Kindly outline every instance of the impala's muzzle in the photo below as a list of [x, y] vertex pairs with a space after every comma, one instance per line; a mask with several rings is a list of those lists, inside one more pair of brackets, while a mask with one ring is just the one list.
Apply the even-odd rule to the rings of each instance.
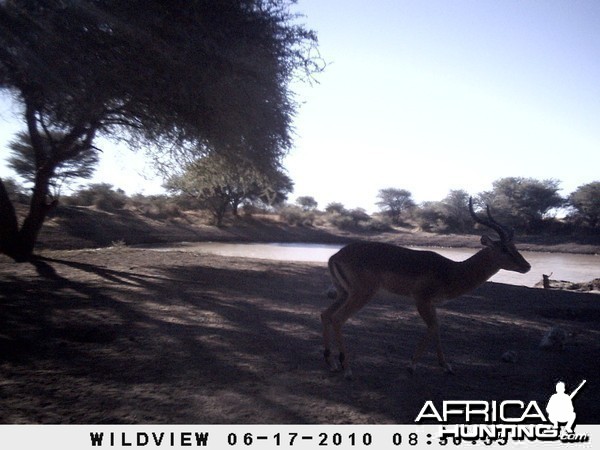
[[524, 261], [524, 264], [522, 264], [518, 271], [520, 273], [524, 274], [530, 271], [531, 267], [531, 265], [526, 261]]

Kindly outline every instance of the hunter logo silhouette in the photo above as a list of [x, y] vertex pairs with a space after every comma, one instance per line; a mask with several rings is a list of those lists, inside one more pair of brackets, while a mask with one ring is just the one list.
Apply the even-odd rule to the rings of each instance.
[[566, 423], [565, 430], [568, 433], [573, 433], [573, 425], [576, 418], [576, 414], [574, 410], [572, 400], [574, 397], [587, 381], [583, 380], [575, 390], [570, 394], [565, 394], [565, 383], [561, 381], [556, 384], [556, 393], [550, 397], [546, 410], [548, 414], [548, 418], [557, 430], [560, 423]]

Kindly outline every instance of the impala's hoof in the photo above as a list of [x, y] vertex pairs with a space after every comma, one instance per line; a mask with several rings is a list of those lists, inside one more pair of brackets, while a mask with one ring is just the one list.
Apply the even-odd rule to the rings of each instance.
[[344, 372], [344, 377], [345, 379], [350, 381], [354, 379], [353, 373], [352, 372], [350, 368], [347, 368]]
[[445, 374], [454, 375], [455, 373], [453, 369], [450, 364], [446, 364], [445, 367], [445, 371], [444, 369]]
[[329, 371], [332, 373], [337, 373], [341, 372], [341, 367], [340, 367], [337, 365], [333, 364], [329, 366]]
[[410, 363], [406, 368], [410, 375], [414, 375], [414, 374], [416, 370], [416, 364], [414, 363]]
[[332, 373], [336, 373], [341, 371], [341, 367], [334, 361], [326, 361], [327, 366], [330, 372]]

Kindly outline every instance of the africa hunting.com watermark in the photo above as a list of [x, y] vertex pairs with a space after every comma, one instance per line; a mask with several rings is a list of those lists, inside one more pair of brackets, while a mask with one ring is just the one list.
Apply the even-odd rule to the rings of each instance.
[[[466, 401], [458, 400], [443, 401], [440, 409], [431, 401], [426, 401], [414, 422], [420, 423], [425, 420], [443, 425], [438, 438], [442, 445], [450, 441], [456, 444], [466, 441], [482, 440], [487, 444], [494, 442], [504, 444], [510, 440], [520, 441], [525, 440], [559, 441], [567, 443], [574, 442], [589, 442], [588, 434], [578, 434], [574, 432], [574, 424], [576, 416], [572, 400], [587, 381], [583, 380], [569, 395], [565, 391], [565, 382], [556, 383], [556, 393], [552, 394], [546, 406], [547, 417], [536, 401], [525, 402], [518, 400], [492, 401]], [[448, 423], [457, 420], [465, 420], [463, 425], [447, 425]]]

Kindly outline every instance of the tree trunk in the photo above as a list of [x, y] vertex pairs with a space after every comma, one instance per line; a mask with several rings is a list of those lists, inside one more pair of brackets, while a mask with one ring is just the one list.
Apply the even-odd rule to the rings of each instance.
[[19, 235], [18, 222], [15, 209], [9, 197], [3, 182], [0, 178], [0, 252], [5, 254], [14, 259], [17, 260]]
[[20, 244], [22, 253], [29, 260], [33, 254], [34, 249], [38, 236], [48, 212], [56, 206], [57, 202], [55, 200], [48, 205], [47, 200], [49, 189], [49, 182], [53, 172], [47, 173], [41, 169], [36, 176], [35, 184], [28, 214], [25, 219], [19, 233], [20, 237]]
[[232, 211], [232, 215], [236, 218], [240, 217], [239, 216], [238, 210], [239, 206], [239, 203], [232, 201], [231, 203]]
[[28, 214], [25, 219], [20, 230], [18, 228], [18, 223], [15, 210], [6, 192], [4, 185], [0, 181], [0, 251], [18, 262], [23, 262], [31, 260], [37, 239], [47, 214], [52, 208], [56, 206], [57, 202], [47, 203], [47, 197], [49, 186], [49, 182], [52, 172], [38, 171]]

